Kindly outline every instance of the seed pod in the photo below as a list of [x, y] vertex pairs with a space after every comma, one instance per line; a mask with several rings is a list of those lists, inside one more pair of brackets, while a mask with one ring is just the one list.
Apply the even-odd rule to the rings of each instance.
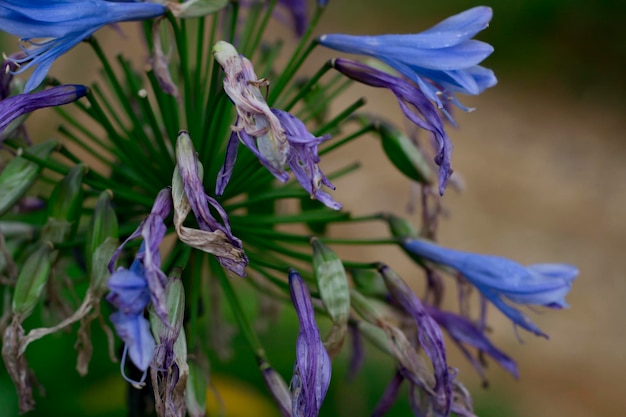
[[23, 319], [29, 316], [34, 308], [40, 297], [47, 282], [51, 268], [51, 257], [52, 247], [48, 244], [43, 244], [34, 252], [28, 257], [17, 278], [15, 290], [13, 295], [12, 310], [14, 315], [18, 315]]
[[399, 171], [412, 180], [424, 184], [431, 185], [433, 182], [433, 175], [429, 163], [420, 150], [410, 139], [399, 130], [392, 126], [386, 123], [381, 123], [378, 127], [378, 131], [380, 135], [383, 149], [388, 158]]
[[[0, 216], [4, 215], [17, 202], [33, 183], [41, 171], [42, 167], [35, 162], [30, 161], [21, 156], [17, 156], [8, 163], [0, 174], [0, 204]], [[28, 149], [29, 153], [41, 159], [46, 159], [57, 146], [57, 141], [50, 141], [33, 146]]]
[[333, 323], [340, 324], [347, 323], [350, 309], [350, 293], [346, 273], [341, 260], [336, 253], [329, 248], [316, 238], [312, 238], [310, 242], [313, 248], [313, 267], [315, 277], [322, 301]]
[[189, 373], [186, 390], [186, 399], [187, 411], [190, 417], [204, 417], [206, 413], [207, 383], [207, 378], [203, 370], [193, 361], [189, 361]]
[[82, 205], [83, 199], [82, 179], [87, 170], [84, 165], [80, 164], [71, 169], [61, 182], [55, 186], [49, 200], [49, 209], [48, 216], [55, 219], [64, 220], [68, 222], [73, 223], [77, 221], [80, 213], [80, 209]]
[[87, 231], [85, 250], [85, 259], [87, 260], [88, 270], [92, 270], [96, 251], [107, 239], [111, 238], [117, 241], [118, 235], [118, 223], [116, 214], [111, 203], [112, 193], [109, 189], [101, 193], [98, 199], [90, 225]]

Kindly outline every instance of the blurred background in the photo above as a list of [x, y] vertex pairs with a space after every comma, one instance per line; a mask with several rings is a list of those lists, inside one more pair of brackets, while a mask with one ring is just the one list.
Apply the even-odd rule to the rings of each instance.
[[[565, 415], [569, 417], [626, 416], [626, 275], [626, 163], [625, 118], [626, 76], [626, 4], [621, 2], [570, 0], [520, 0], [474, 1], [332, 0], [318, 32], [369, 34], [418, 32], [452, 14], [483, 3], [495, 9], [491, 26], [477, 37], [494, 45], [496, 52], [484, 63], [498, 74], [499, 84], [479, 97], [460, 97], [463, 104], [478, 110], [455, 115], [460, 128], [449, 132], [454, 143], [453, 166], [467, 185], [461, 194], [449, 190], [444, 201], [451, 215], [441, 226], [440, 243], [454, 248], [509, 257], [522, 263], [561, 262], [576, 264], [581, 272], [568, 298], [571, 309], [528, 314], [551, 337], [548, 341], [520, 331], [521, 344], [510, 322], [492, 308], [489, 315], [494, 343], [518, 361], [521, 377], [517, 381], [493, 364], [488, 372], [489, 388], [482, 388], [480, 379], [453, 347], [450, 361], [474, 396], [478, 416], [519, 417], [544, 417]], [[74, 336], [65, 334], [30, 346], [28, 358], [46, 392], [33, 415], [124, 416], [125, 390], [116, 365], [108, 362], [103, 333], [94, 329], [95, 350], [89, 376], [81, 379], [74, 370]], [[386, 210], [405, 215], [411, 186], [380, 154], [379, 142], [371, 137], [323, 162], [329, 169], [350, 160], [362, 160], [364, 166], [360, 173], [336, 182], [338, 199], [357, 214], [364, 214], [363, 201], [368, 200], [367, 212]], [[277, 416], [246, 347], [235, 335], [234, 352], [227, 361], [212, 360], [212, 379], [223, 400], [210, 402], [213, 416], [224, 410], [227, 416]], [[347, 350], [335, 367], [331, 390], [320, 415], [365, 416], [372, 410], [392, 376], [392, 362], [369, 349], [367, 366], [355, 382], [345, 382]], [[276, 368], [287, 378], [291, 373], [296, 324], [290, 314], [283, 314], [263, 341]], [[358, 256], [387, 262], [419, 289], [423, 282], [415, 267], [398, 251], [365, 247]], [[75, 66], [83, 45], [53, 65], [53, 73], [62, 79], [88, 83], [97, 75], [97, 63], [81, 62], [80, 69]], [[402, 127], [402, 116], [392, 93], [359, 87], [351, 90], [346, 102], [357, 95], [367, 95], [369, 112], [382, 112]], [[0, 372], [0, 414], [13, 416], [17, 411], [14, 389], [4, 371]], [[55, 124], [52, 111], [32, 118], [33, 137], [52, 134]], [[109, 38], [111, 49], [119, 48], [120, 35], [109, 29], [99, 32], [101, 39]], [[404, 393], [392, 415], [411, 415]], [[249, 293], [248, 311], [254, 315], [261, 303]], [[4, 42], [5, 52], [15, 51], [15, 42]]]

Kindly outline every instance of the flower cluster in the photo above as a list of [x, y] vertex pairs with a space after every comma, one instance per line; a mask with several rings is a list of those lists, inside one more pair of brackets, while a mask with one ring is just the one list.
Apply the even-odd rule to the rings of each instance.
[[[19, 51], [4, 58], [0, 70], [0, 149], [7, 162], [0, 165], [0, 281], [5, 293], [1, 323], [3, 361], [16, 388], [21, 413], [35, 408], [34, 378], [24, 353], [31, 342], [77, 323], [78, 372], [86, 375], [92, 355], [91, 323], [97, 318], [110, 341], [112, 361], [120, 360], [122, 376], [144, 400], [129, 395], [128, 414], [141, 415], [153, 409], [159, 417], [205, 416], [210, 362], [231, 351], [233, 323], [255, 357], [262, 378], [283, 417], [316, 417], [333, 406], [323, 401], [334, 385], [347, 383], [331, 377], [333, 364], [351, 340], [350, 375], [357, 377], [370, 349], [377, 348], [394, 359], [390, 382], [371, 415], [382, 416], [397, 400], [402, 382], [409, 384], [409, 402], [416, 416], [474, 416], [471, 397], [449, 362], [446, 332], [485, 381], [485, 354], [517, 378], [517, 363], [492, 343], [487, 334], [485, 305], [490, 302], [516, 325], [537, 335], [547, 337], [517, 306], [529, 305], [560, 309], [578, 271], [568, 264], [521, 265], [505, 258], [455, 251], [435, 243], [444, 192], [450, 180], [452, 143], [445, 126], [450, 103], [461, 107], [455, 93], [475, 95], [496, 84], [495, 75], [480, 64], [493, 51], [490, 45], [473, 39], [492, 19], [489, 7], [474, 7], [417, 34], [358, 36], [343, 34], [312, 35], [329, 2], [319, 0], [311, 17], [308, 1], [230, 2], [223, 0], [151, 1], [102, 0], [0, 1], [0, 29], [19, 38]], [[357, 164], [323, 171], [325, 155], [355, 140], [377, 135], [390, 162], [420, 189], [423, 207], [421, 230], [394, 214], [354, 215], [343, 210], [341, 179], [358, 168]], [[408, 134], [382, 118], [361, 111], [363, 98], [339, 110], [337, 97], [353, 82], [392, 91], [407, 120], [428, 134], [429, 147], [411, 130]], [[427, 292], [419, 294], [388, 265], [377, 259], [344, 260], [332, 247], [336, 245], [397, 245], [424, 271]], [[142, 52], [149, 64], [139, 71], [123, 56], [111, 61], [94, 34], [103, 26], [134, 21], [143, 28]], [[88, 88], [48, 77], [53, 62], [84, 40], [104, 69]], [[287, 354], [266, 348], [272, 341], [259, 329], [270, 313], [260, 310], [254, 327], [248, 307], [258, 305], [274, 312], [283, 303], [298, 322], [298, 328], [271, 328], [292, 346]], [[25, 118], [30, 112], [53, 106], [62, 123], [58, 131], [64, 142], [28, 137]], [[378, 59], [387, 67], [335, 56], [310, 77], [297, 75], [317, 46]], [[281, 40], [266, 40], [264, 34], [272, 19], [291, 25], [299, 44], [285, 61]], [[336, 224], [380, 222], [390, 227], [384, 238], [341, 236]], [[446, 274], [459, 286], [459, 312], [442, 308]], [[473, 317], [467, 306], [476, 301], [483, 307], [479, 317]], [[281, 357], [289, 358], [287, 368], [279, 366]], [[228, 304], [230, 314], [223, 314], [222, 300]], [[47, 320], [37, 321], [35, 311]]]

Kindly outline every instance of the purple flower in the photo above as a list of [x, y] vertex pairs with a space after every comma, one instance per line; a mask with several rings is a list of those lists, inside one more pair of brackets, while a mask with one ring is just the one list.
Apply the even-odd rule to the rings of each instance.
[[80, 85], [63, 85], [30, 94], [20, 94], [8, 97], [0, 101], [0, 141], [4, 139], [5, 131], [12, 121], [26, 114], [41, 108], [57, 106], [67, 104], [73, 102], [86, 95], [88, 91], [87, 87]]
[[[186, 131], [181, 131], [178, 136], [176, 147], [177, 168], [182, 184], [185, 201], [181, 201], [177, 194], [175, 205], [175, 225], [180, 238], [191, 246], [196, 247], [207, 252], [215, 254], [221, 265], [239, 276], [245, 276], [245, 269], [248, 264], [248, 260], [242, 248], [242, 242], [232, 234], [227, 214], [218, 202], [206, 194], [200, 175], [200, 166], [191, 139]], [[182, 225], [190, 208], [198, 223], [200, 230], [209, 233], [197, 233]], [[218, 222], [211, 213], [209, 205], [222, 217], [223, 224]], [[197, 240], [204, 240], [203, 244], [198, 244]]]
[[341, 204], [334, 201], [330, 195], [321, 190], [322, 184], [334, 190], [335, 188], [325, 175], [321, 171], [318, 165], [320, 161], [318, 154], [318, 146], [326, 140], [330, 139], [330, 135], [315, 138], [307, 129], [303, 122], [296, 117], [287, 112], [280, 110], [272, 109], [272, 111], [278, 118], [285, 132], [288, 141], [290, 145], [290, 151], [287, 160], [289, 167], [298, 181], [311, 197], [316, 199], [332, 209], [337, 210], [341, 209]]
[[125, 343], [124, 356], [128, 353], [131, 360], [139, 370], [146, 371], [154, 356], [155, 342], [150, 331], [150, 326], [148, 320], [144, 318], [143, 313], [150, 301], [150, 295], [144, 269], [138, 256], [146, 251], [143, 244], [137, 257], [131, 266], [130, 271], [120, 267], [109, 279], [108, 284], [110, 291], [106, 298], [109, 302], [119, 310], [111, 315], [110, 319], [115, 326], [116, 332]]
[[163, 5], [145, 2], [132, 2], [105, 0], [1, 0], [0, 5], [0, 29], [21, 38], [21, 48], [27, 55], [23, 58], [14, 61], [20, 65], [19, 73], [31, 67], [36, 67], [25, 87], [25, 92], [30, 92], [41, 84], [53, 62], [60, 56], [107, 24], [125, 21], [148, 19], [165, 14], [166, 9]]
[[450, 162], [453, 146], [444, 129], [443, 121], [432, 103], [416, 85], [404, 79], [387, 73], [358, 62], [340, 58], [332, 60], [333, 67], [348, 77], [373, 87], [390, 89], [396, 97], [401, 108], [406, 117], [417, 126], [432, 133], [438, 145], [435, 161], [439, 168], [439, 188], [442, 195], [452, 171]]
[[437, 395], [433, 405], [433, 409], [445, 417], [449, 414], [452, 401], [452, 378], [448, 370], [445, 346], [442, 333], [438, 325], [427, 313], [421, 301], [402, 279], [386, 265], [381, 265], [379, 269], [391, 296], [415, 321], [417, 325], [420, 344], [432, 362], [436, 381], [435, 391]]
[[337, 210], [341, 208], [340, 204], [334, 201], [330, 195], [320, 189], [322, 184], [334, 190], [332, 184], [319, 168], [318, 145], [331, 137], [327, 136], [316, 138], [310, 133], [302, 122], [294, 116], [282, 110], [270, 109], [259, 89], [261, 81], [257, 79], [250, 61], [238, 54], [233, 46], [223, 41], [217, 43], [213, 48], [216, 59], [225, 71], [224, 89], [236, 108], [238, 116], [227, 146], [225, 162], [218, 175], [216, 186], [216, 195], [222, 195], [230, 179], [237, 156], [238, 141], [242, 142], [278, 180], [285, 182], [290, 178], [285, 166], [290, 167], [296, 178], [310, 195], [330, 208]]
[[519, 374], [516, 362], [494, 346], [484, 333], [474, 324], [466, 318], [456, 314], [442, 311], [434, 307], [426, 306], [426, 311], [440, 326], [446, 330], [451, 338], [457, 345], [483, 379], [485, 378], [484, 371], [484, 365], [468, 351], [465, 345], [474, 347], [490, 356], [499, 363], [502, 367], [516, 378], [520, 375]]
[[113, 271], [116, 260], [124, 246], [131, 240], [140, 236], [144, 239], [141, 248], [137, 255], [137, 259], [141, 264], [143, 275], [146, 280], [150, 295], [155, 311], [158, 316], [164, 323], [168, 323], [167, 315], [167, 311], [164, 294], [167, 278], [160, 268], [161, 262], [160, 257], [159, 246], [165, 235], [167, 228], [164, 223], [165, 218], [172, 212], [172, 201], [171, 190], [168, 188], [161, 190], [155, 200], [154, 204], [150, 213], [147, 217], [138, 227], [120, 246], [113, 255], [109, 263], [109, 271]]
[[300, 276], [294, 269], [289, 272], [289, 282], [291, 297], [297, 314], [300, 327], [296, 347], [296, 360], [294, 366], [294, 374], [291, 382], [293, 414], [294, 417], [317, 417], [329, 385], [331, 376], [331, 361], [321, 340], [320, 333], [315, 321], [312, 302], [308, 288]]
[[405, 250], [424, 259], [450, 267], [458, 271], [504, 314], [516, 324], [529, 331], [541, 336], [548, 337], [522, 313], [517, 309], [506, 303], [504, 298], [516, 304], [533, 305], [538, 305], [556, 309], [567, 307], [565, 296], [569, 292], [572, 282], [578, 274], [578, 270], [574, 266], [565, 264], [540, 264], [524, 266], [505, 258], [495, 256], [475, 254], [444, 248], [424, 240], [418, 239], [407, 239], [401, 244]]
[[329, 48], [344, 52], [370, 56], [379, 59], [399, 72], [418, 85], [430, 100], [436, 103], [440, 109], [445, 106], [440, 97], [447, 101], [452, 101], [459, 105], [454, 92], [476, 95], [496, 84], [497, 81], [492, 71], [477, 64], [492, 53], [493, 49], [489, 44], [470, 39], [487, 26], [493, 14], [491, 8], [482, 6], [473, 8], [451, 17], [429, 29], [417, 34], [394, 34], [374, 36], [355, 36], [340, 34], [330, 34], [321, 36], [318, 40], [320, 44]]
[[308, 19], [307, 0], [278, 0], [278, 4], [284, 7], [291, 15], [296, 35], [300, 37], [304, 34], [308, 25]]

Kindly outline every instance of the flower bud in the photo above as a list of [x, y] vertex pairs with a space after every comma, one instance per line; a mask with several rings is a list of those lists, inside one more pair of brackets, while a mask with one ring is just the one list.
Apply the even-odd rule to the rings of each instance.
[[[38, 164], [20, 156], [16, 156], [4, 168], [0, 174], [0, 204], [0, 216], [4, 215], [22, 196], [29, 188], [35, 180], [41, 171], [42, 167]], [[29, 153], [41, 159], [46, 159], [57, 146], [57, 142], [53, 141], [48, 141], [28, 148]]]
[[112, 193], [109, 189], [101, 193], [96, 204], [89, 228], [87, 230], [87, 242], [85, 246], [86, 258], [89, 271], [93, 268], [97, 249], [106, 241], [110, 238], [114, 240], [118, 239], [118, 223], [116, 214], [111, 203]]
[[185, 400], [186, 398], [187, 412], [190, 417], [204, 417], [206, 414], [207, 380], [204, 372], [196, 362], [192, 361], [188, 362], [189, 368], [189, 373], [187, 382]]
[[206, 16], [214, 13], [224, 8], [228, 4], [229, 0], [188, 0], [183, 3], [179, 3], [169, 2], [168, 6], [172, 12], [173, 15], [179, 18], [194, 18]]
[[313, 267], [315, 277], [322, 301], [333, 323], [340, 324], [346, 323], [349, 315], [350, 307], [350, 293], [346, 273], [341, 260], [336, 253], [326, 246], [318, 238], [312, 238], [311, 243], [313, 250]]
[[388, 293], [387, 289], [381, 276], [376, 270], [370, 269], [362, 269], [358, 268], [349, 270], [355, 285], [359, 290], [363, 294], [376, 297], [385, 297]]
[[424, 184], [429, 185], [433, 183], [433, 175], [429, 163], [420, 150], [410, 139], [399, 130], [392, 126], [386, 123], [380, 123], [378, 127], [378, 131], [380, 135], [383, 149], [388, 158], [399, 171], [412, 180]]
[[48, 244], [43, 244], [34, 252], [30, 255], [24, 264], [17, 279], [12, 304], [12, 308], [13, 314], [18, 315], [23, 319], [30, 315], [40, 297], [47, 282], [51, 267], [51, 257], [52, 247]]
[[43, 238], [54, 243], [63, 242], [74, 233], [78, 225], [83, 198], [82, 180], [86, 169], [85, 165], [79, 164], [70, 170], [64, 179], [55, 186], [49, 199], [48, 214], [48, 221], [45, 226], [43, 232]]

